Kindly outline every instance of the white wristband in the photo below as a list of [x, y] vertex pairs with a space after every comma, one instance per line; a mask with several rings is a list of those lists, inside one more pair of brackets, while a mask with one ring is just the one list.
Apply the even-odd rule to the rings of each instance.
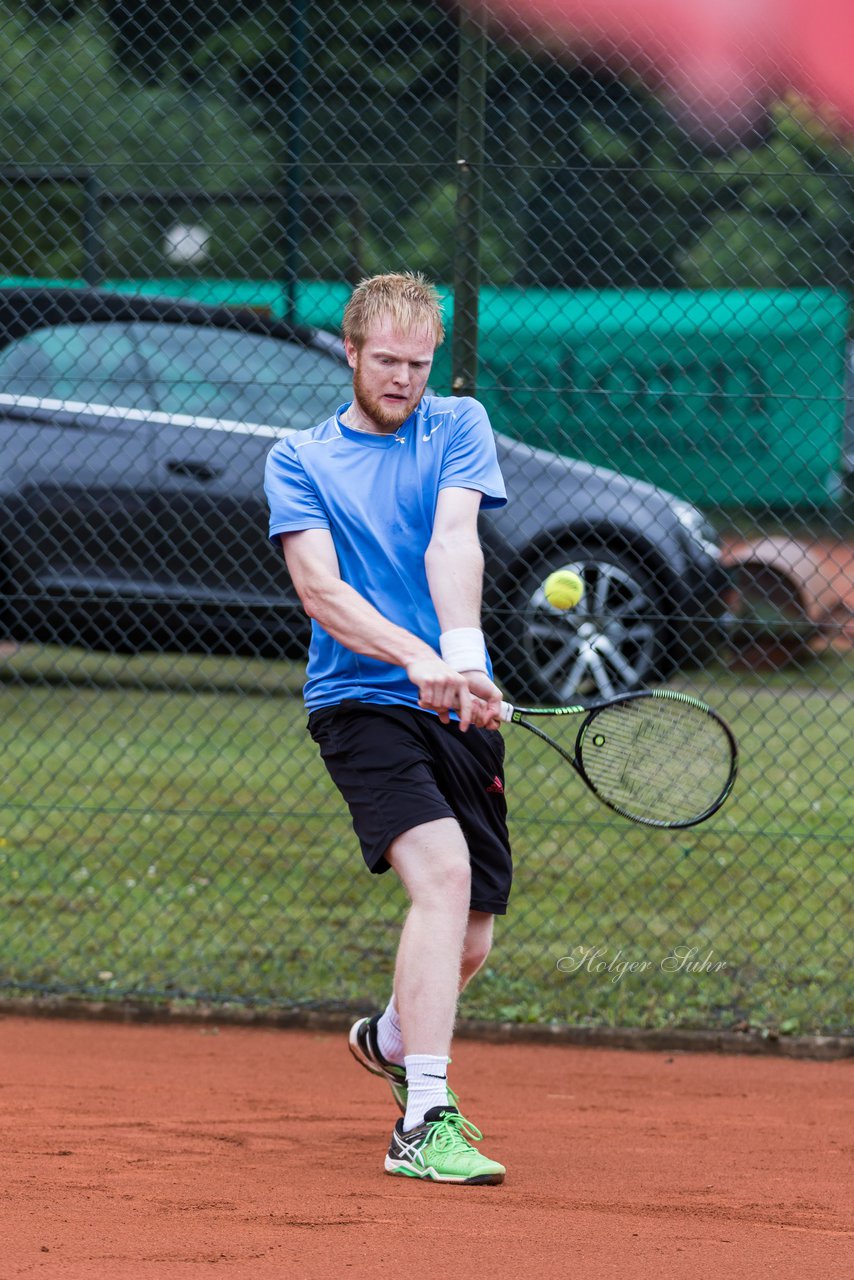
[[485, 647], [483, 632], [477, 628], [458, 628], [443, 633], [440, 637], [440, 651], [442, 659], [456, 671], [487, 671]]

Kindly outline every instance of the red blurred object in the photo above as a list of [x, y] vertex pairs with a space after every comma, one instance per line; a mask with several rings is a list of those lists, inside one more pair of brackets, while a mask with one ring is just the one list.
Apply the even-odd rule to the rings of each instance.
[[854, 75], [851, 68], [854, 55], [854, 3], [850, 0], [786, 0], [788, 19], [785, 30], [787, 45], [787, 82], [812, 100], [820, 109], [849, 128], [854, 128]]
[[648, 76], [669, 92], [687, 115], [711, 131], [736, 129], [751, 118], [767, 97], [790, 88], [810, 99], [820, 111], [842, 126], [854, 129], [854, 0], [531, 0], [523, 7], [515, 0], [468, 0], [478, 11], [495, 14], [514, 35], [530, 34], [550, 44], [556, 38], [578, 55], [590, 54]]

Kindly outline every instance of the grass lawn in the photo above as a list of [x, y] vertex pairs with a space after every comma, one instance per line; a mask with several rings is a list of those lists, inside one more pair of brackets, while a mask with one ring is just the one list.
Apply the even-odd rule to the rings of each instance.
[[[0, 981], [5, 989], [269, 1003], [367, 1007], [386, 995], [404, 898], [392, 875], [374, 879], [365, 872], [346, 817], [305, 731], [299, 668], [284, 664], [163, 656], [126, 658], [26, 648], [0, 657], [0, 722], [6, 767], [0, 800]], [[530, 735], [508, 729], [508, 781], [517, 869], [511, 912], [498, 923], [494, 956], [462, 1001], [465, 1016], [596, 1025], [758, 1027], [798, 1033], [851, 1030], [852, 714], [854, 679], [848, 658], [830, 656], [802, 671], [745, 679], [719, 667], [690, 674], [673, 683], [713, 702], [731, 722], [740, 742], [742, 765], [736, 791], [721, 813], [699, 829], [670, 833], [645, 831], [610, 814]]]

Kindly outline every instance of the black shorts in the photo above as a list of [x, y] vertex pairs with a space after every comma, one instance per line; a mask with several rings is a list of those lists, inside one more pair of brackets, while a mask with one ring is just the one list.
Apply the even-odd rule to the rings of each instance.
[[366, 864], [374, 874], [389, 870], [385, 854], [392, 841], [406, 831], [433, 820], [450, 817], [458, 821], [469, 848], [472, 876], [471, 909], [496, 914], [505, 914], [513, 875], [506, 819], [507, 808], [504, 790], [504, 742], [500, 731], [472, 727], [462, 734], [455, 722], [445, 725], [433, 714], [407, 707], [347, 701], [312, 712], [307, 723], [329, 773], [348, 805]]

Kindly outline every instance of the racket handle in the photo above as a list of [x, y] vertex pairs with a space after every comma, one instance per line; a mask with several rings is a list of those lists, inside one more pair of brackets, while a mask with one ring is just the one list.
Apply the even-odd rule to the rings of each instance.
[[511, 722], [514, 709], [512, 705], [502, 700], [500, 707], [500, 719], [505, 722]]

